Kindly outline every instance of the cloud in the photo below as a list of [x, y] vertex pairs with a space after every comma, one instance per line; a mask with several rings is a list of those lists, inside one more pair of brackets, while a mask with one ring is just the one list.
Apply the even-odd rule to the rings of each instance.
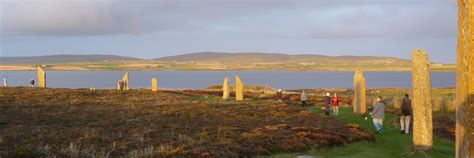
[[4, 0], [0, 9], [2, 18], [1, 29], [2, 35], [17, 36], [78, 36], [146, 33], [159, 32], [183, 32], [188, 33], [199, 32], [220, 33], [224, 35], [241, 34], [256, 38], [384, 38], [442, 38], [456, 36], [456, 2], [443, 0], [344, 0], [301, 0], [297, 1], [285, 0], [41, 0]]
[[140, 18], [133, 12], [120, 7], [113, 0], [84, 1], [72, 0], [46, 0], [42, 1], [36, 0], [19, 0], [17, 1], [6, 1], [2, 3], [2, 21], [1, 26], [2, 30], [2, 34], [11, 35], [84, 35], [108, 34], [131, 33], [140, 29]]

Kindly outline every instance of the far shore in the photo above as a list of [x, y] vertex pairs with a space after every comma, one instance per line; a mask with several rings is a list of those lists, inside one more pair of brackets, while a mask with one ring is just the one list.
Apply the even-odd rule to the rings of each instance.
[[[195, 68], [169, 69], [163, 68], [165, 69], [142, 69], [138, 68], [130, 69], [115, 68], [107, 69], [94, 69], [86, 68], [78, 66], [55, 66], [51, 67], [48, 67], [44, 70], [51, 71], [339, 71], [341, 72], [354, 71], [358, 69], [363, 71], [372, 72], [407, 72], [411, 71], [411, 67], [398, 67], [392, 68], [394, 67], [370, 68], [354, 68], [350, 67], [344, 68], [327, 68], [323, 67], [319, 68], [312, 68], [290, 69], [283, 69], [261, 68], [230, 68], [232, 69], [226, 68], [219, 69], [213, 68]], [[0, 71], [36, 71], [36, 68], [30, 66], [18, 65], [0, 65]], [[430, 71], [437, 72], [454, 72], [456, 71], [455, 67], [451, 66], [449, 67], [432, 67]]]

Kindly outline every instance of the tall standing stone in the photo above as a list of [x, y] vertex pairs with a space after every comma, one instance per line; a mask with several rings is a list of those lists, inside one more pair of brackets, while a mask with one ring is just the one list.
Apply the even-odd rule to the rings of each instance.
[[365, 114], [366, 112], [367, 107], [366, 106], [366, 80], [363, 72], [359, 70], [358, 69], [355, 73], [354, 78], [354, 91], [353, 108], [354, 113], [359, 114]]
[[38, 84], [40, 88], [45, 88], [47, 87], [46, 82], [46, 74], [44, 70], [43, 70], [41, 66], [38, 66], [37, 68]]
[[122, 80], [123, 81], [125, 82], [125, 87], [124, 88], [125, 90], [129, 90], [129, 74], [130, 73], [126, 72], [123, 77]]
[[428, 58], [428, 54], [422, 50], [416, 49], [412, 52], [413, 57], [412, 62], [412, 80], [413, 88], [412, 86], [413, 96], [412, 104], [413, 112], [413, 142], [416, 150], [428, 150], [432, 148], [433, 143], [432, 110], [431, 84], [430, 71], [430, 63]]
[[152, 90], [153, 92], [157, 92], [158, 90], [158, 82], [157, 78], [152, 78], [152, 82], [151, 80], [152, 86]]
[[223, 91], [223, 99], [228, 99], [230, 96], [229, 86], [229, 82], [228, 77], [225, 77], [224, 80], [222, 89]]
[[242, 101], [244, 98], [243, 90], [244, 86], [239, 76], [236, 76], [236, 100], [238, 101]]
[[474, 0], [458, 0], [458, 35], [457, 68], [457, 75], [456, 120], [456, 158], [474, 158], [474, 66]]

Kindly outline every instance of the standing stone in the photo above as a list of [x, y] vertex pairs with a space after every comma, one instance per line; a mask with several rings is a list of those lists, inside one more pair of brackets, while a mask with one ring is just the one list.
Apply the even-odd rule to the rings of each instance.
[[428, 58], [428, 54], [423, 50], [415, 49], [413, 52], [412, 66], [413, 102], [413, 133], [413, 142], [416, 150], [428, 150], [432, 148], [433, 143], [432, 110], [431, 84], [430, 71], [430, 63]]
[[354, 78], [354, 91], [353, 108], [354, 113], [359, 114], [365, 114], [366, 112], [367, 107], [366, 106], [366, 80], [363, 72], [359, 70], [358, 69], [355, 73]]
[[152, 90], [153, 92], [157, 92], [158, 90], [158, 82], [157, 78], [152, 78], [152, 82], [151, 80], [152, 86]]
[[223, 99], [228, 99], [230, 97], [229, 86], [229, 82], [228, 77], [225, 77], [224, 79], [223, 88], [222, 86], [223, 94]]
[[126, 72], [123, 77], [122, 80], [123, 82], [124, 80], [125, 84], [124, 90], [129, 90], [129, 74], [130, 73]]
[[244, 86], [239, 76], [236, 76], [236, 100], [238, 101], [242, 101], [244, 98], [243, 90]]
[[43, 70], [41, 66], [38, 66], [37, 69], [38, 83], [40, 88], [45, 88], [47, 87], [46, 82], [46, 74], [44, 70]]
[[474, 158], [474, 66], [474, 0], [458, 0], [458, 37], [457, 60], [457, 93], [456, 102], [456, 158]]

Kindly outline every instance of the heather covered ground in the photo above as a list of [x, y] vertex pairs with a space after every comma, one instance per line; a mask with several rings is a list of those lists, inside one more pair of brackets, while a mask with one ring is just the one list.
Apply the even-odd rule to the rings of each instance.
[[110, 156], [114, 157], [121, 156], [140, 157], [144, 156], [169, 157], [231, 157], [265, 155], [272, 155], [278, 153], [287, 153], [304, 152], [313, 149], [322, 149], [345, 146], [357, 142], [372, 142], [376, 139], [370, 131], [364, 130], [356, 124], [348, 124], [333, 116], [323, 116], [301, 108], [292, 101], [296, 98], [283, 99], [291, 101], [279, 101], [270, 96], [263, 96], [257, 93], [247, 93], [248, 99], [242, 102], [220, 100], [217, 92], [181, 91], [161, 91], [154, 93], [148, 90], [133, 90], [123, 93], [113, 90], [94, 90], [46, 89], [20, 88], [0, 88], [0, 155], [7, 157], [32, 157], [45, 156], [68, 157]]

